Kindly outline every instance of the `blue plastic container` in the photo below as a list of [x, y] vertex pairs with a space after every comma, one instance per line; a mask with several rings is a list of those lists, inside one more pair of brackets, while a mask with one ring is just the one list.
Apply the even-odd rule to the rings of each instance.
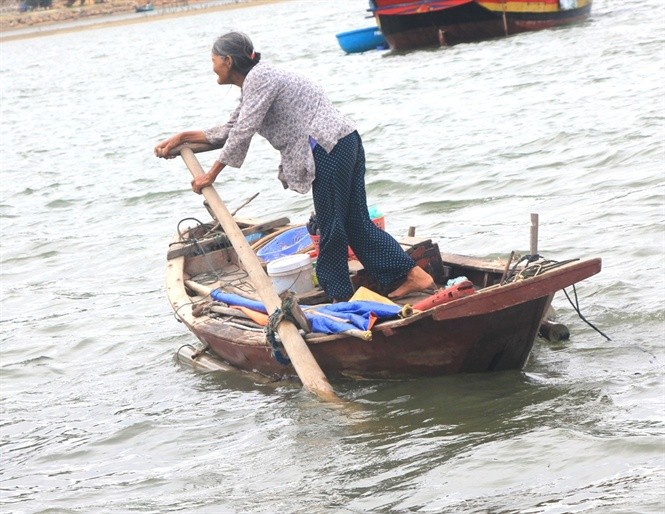
[[307, 226], [301, 226], [285, 231], [277, 236], [256, 252], [263, 261], [267, 263], [286, 256], [292, 255], [312, 245], [312, 240], [307, 230]]
[[357, 53], [377, 49], [382, 49], [386, 47], [386, 42], [379, 28], [375, 26], [371, 27], [344, 32], [335, 35], [341, 48], [347, 53]]

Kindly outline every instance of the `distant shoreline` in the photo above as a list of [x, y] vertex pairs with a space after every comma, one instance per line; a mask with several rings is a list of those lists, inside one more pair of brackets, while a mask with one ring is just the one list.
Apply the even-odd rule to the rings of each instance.
[[51, 9], [26, 13], [13, 13], [0, 15], [0, 42], [19, 40], [70, 32], [74, 32], [105, 27], [142, 23], [149, 21], [179, 17], [209, 12], [221, 11], [283, 2], [288, 0], [230, 0], [225, 2], [219, 1], [191, 0], [170, 5], [154, 1], [154, 10], [146, 13], [136, 13], [134, 2], [111, 0], [106, 2], [77, 8], [63, 6]]

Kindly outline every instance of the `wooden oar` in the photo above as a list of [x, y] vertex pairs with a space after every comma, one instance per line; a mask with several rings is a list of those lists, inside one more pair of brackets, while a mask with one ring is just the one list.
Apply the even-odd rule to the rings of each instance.
[[[271, 280], [265, 273], [258, 258], [252, 249], [213, 186], [209, 186], [202, 189], [204, 196], [235, 250], [268, 312], [271, 313], [281, 307], [281, 301], [274, 288]], [[339, 397], [335, 393], [323, 372], [314, 358], [295, 325], [285, 320], [277, 325], [277, 331], [294, 368], [305, 388], [322, 399], [330, 401], [339, 401]], [[191, 149], [187, 147], [181, 147], [180, 154], [194, 178], [205, 173], [198, 160]]]

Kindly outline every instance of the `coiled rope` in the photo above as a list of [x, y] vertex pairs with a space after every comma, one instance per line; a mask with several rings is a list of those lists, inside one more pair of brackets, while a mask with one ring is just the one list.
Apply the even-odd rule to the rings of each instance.
[[[548, 260], [537, 254], [533, 255], [526, 255], [519, 259], [513, 266], [504, 283], [516, 282], [524, 279], [538, 276], [548, 271], [575, 261], [580, 259], [571, 259], [563, 261], [558, 261]], [[518, 272], [517, 270], [518, 266], [526, 261], [526, 266]]]
[[[232, 285], [232, 281], [225, 280], [214, 267], [208, 256], [209, 250], [204, 249], [200, 241], [212, 237], [214, 244], [211, 248], [221, 249], [233, 247], [226, 233], [216, 231], [217, 225], [206, 224], [193, 217], [188, 217], [180, 220], [177, 225], [177, 230], [180, 241], [170, 244], [192, 244], [196, 246], [200, 255], [204, 258], [206, 265], [209, 270], [210, 276], [224, 285]], [[191, 234], [193, 229], [199, 227], [206, 229], [200, 238], [187, 237], [187, 233]], [[195, 227], [190, 227], [184, 230], [180, 226], [187, 221], [193, 221], [198, 225]]]
[[277, 308], [268, 318], [268, 323], [265, 328], [266, 338], [270, 345], [273, 356], [278, 363], [288, 366], [291, 362], [289, 358], [285, 355], [283, 346], [277, 336], [277, 328], [280, 322], [285, 320], [293, 323], [297, 326], [298, 325], [292, 313], [294, 295], [289, 295], [282, 299], [281, 308]]

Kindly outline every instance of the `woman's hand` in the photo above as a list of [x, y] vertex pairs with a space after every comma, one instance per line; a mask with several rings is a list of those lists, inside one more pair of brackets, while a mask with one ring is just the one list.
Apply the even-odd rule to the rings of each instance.
[[179, 146], [189, 143], [209, 143], [204, 131], [196, 131], [189, 131], [181, 132], [157, 144], [154, 149], [154, 152], [157, 157], [168, 159], [176, 158], [176, 155], [169, 155], [170, 151]]
[[210, 186], [214, 183], [216, 177], [210, 173], [206, 173], [206, 174], [195, 177], [191, 182], [192, 190], [198, 194], [202, 194], [202, 188]]
[[197, 176], [191, 181], [192, 189], [196, 194], [201, 194], [202, 189], [213, 184], [219, 174], [225, 166], [225, 164], [215, 161], [210, 170], [206, 173], [202, 175]]
[[155, 155], [160, 158], [171, 159], [177, 157], [174, 155], [169, 155], [169, 152], [174, 148], [182, 144], [183, 142], [181, 139], [182, 133], [173, 136], [159, 143], [155, 146], [154, 151]]

